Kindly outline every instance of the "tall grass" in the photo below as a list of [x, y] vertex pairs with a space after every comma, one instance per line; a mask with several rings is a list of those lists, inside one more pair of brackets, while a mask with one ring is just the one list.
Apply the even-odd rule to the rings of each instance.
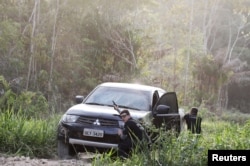
[[[112, 152], [103, 154], [93, 160], [92, 165], [100, 166], [107, 165], [115, 166], [120, 165], [128, 166], [133, 165], [144, 166], [142, 165], [160, 166], [158, 165], [167, 166], [167, 165], [174, 166], [180, 166], [178, 165], [186, 166], [193, 165], [191, 166], [201, 165], [199, 166], [207, 165], [207, 154], [209, 149], [217, 150], [230, 149], [228, 150], [245, 149], [250, 149], [250, 120], [239, 123], [224, 121], [219, 118], [203, 118], [205, 119], [202, 123], [202, 134], [198, 135], [191, 134], [187, 131], [183, 131], [177, 138], [175, 134], [161, 131], [157, 140], [149, 150], [146, 145], [141, 149], [136, 149], [130, 158], [123, 161], [118, 158], [114, 158]], [[0, 152], [12, 154], [24, 155], [24, 156], [48, 158], [56, 156], [56, 129], [60, 116], [61, 115], [52, 115], [46, 119], [32, 118], [24, 114], [20, 111], [15, 115], [11, 109], [4, 112], [0, 112]]]
[[56, 124], [58, 123], [59, 117], [53, 115], [47, 119], [32, 118], [28, 118], [21, 113], [21, 111], [16, 114], [12, 113], [15, 111], [8, 110], [4, 112], [0, 112], [0, 151], [5, 153], [22, 155], [26, 156], [35, 157], [52, 157], [55, 152], [56, 146], [55, 142], [56, 138]]
[[220, 121], [204, 121], [202, 125], [203, 132], [199, 135], [194, 135], [187, 131], [182, 132], [177, 138], [174, 134], [168, 133], [161, 133], [159, 138], [157, 142], [153, 145], [151, 150], [146, 148], [140, 151], [133, 153], [132, 157], [123, 161], [119, 159], [113, 160], [106, 154], [102, 158], [98, 158], [93, 161], [93, 165], [99, 166], [104, 165], [121, 165], [126, 166], [135, 165], [168, 166], [180, 166], [178, 165], [187, 166], [202, 166], [207, 165], [207, 155], [209, 149], [218, 150], [225, 150], [250, 149], [250, 131], [249, 129], [250, 125], [250, 121], [248, 121], [243, 125], [228, 122]]

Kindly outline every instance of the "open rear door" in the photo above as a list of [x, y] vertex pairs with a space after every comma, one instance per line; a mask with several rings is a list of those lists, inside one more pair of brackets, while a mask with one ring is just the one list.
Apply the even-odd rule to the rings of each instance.
[[153, 123], [157, 128], [162, 127], [163, 123], [166, 127], [166, 130], [175, 130], [178, 132], [180, 132], [180, 116], [178, 110], [178, 105], [177, 96], [175, 92], [168, 92], [164, 94], [163, 94], [159, 100], [157, 102], [153, 109]]

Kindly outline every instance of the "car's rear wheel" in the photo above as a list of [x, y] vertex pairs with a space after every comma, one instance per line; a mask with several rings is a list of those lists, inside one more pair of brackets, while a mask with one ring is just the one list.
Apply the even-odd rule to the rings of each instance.
[[57, 145], [57, 149], [58, 157], [61, 159], [68, 159], [72, 158], [74, 153], [72, 152], [74, 151], [72, 145], [69, 144], [64, 142], [63, 140], [58, 140]]

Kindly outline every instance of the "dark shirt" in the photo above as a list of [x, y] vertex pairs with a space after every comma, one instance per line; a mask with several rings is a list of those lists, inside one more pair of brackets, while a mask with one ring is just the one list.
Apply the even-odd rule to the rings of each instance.
[[192, 115], [188, 113], [189, 114], [185, 114], [184, 118], [186, 122], [187, 126], [187, 129], [191, 130], [191, 126], [193, 123], [196, 124], [193, 122], [196, 122], [196, 116], [194, 115]]
[[129, 136], [126, 138], [130, 139], [130, 141], [134, 142], [140, 140], [142, 140], [142, 131], [140, 127], [142, 126], [133, 119], [131, 118], [126, 122], [125, 123], [123, 133], [123, 134]]
[[144, 129], [140, 123], [131, 118], [129, 118], [127, 122], [125, 122], [124, 126], [123, 135], [121, 138], [121, 140], [118, 145], [118, 154], [119, 156], [127, 158], [131, 152], [132, 149], [137, 146], [137, 147], [141, 148], [144, 144], [140, 144], [142, 143], [140, 142], [149, 141], [147, 142], [149, 146], [151, 142], [150, 139], [146, 133]]
[[192, 133], [200, 133], [201, 131], [201, 122], [202, 118], [200, 117], [195, 116], [197, 115], [192, 115], [188, 113], [188, 114], [185, 115], [184, 118], [186, 122], [187, 126], [187, 129], [192, 131]]

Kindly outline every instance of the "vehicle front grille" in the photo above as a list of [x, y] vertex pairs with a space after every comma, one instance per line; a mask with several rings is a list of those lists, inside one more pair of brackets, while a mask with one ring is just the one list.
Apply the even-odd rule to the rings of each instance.
[[100, 126], [119, 127], [118, 121], [114, 120], [106, 119], [99, 118], [89, 117], [79, 117], [77, 121], [77, 123], [78, 123], [86, 125], [94, 125], [95, 122], [99, 122]]

